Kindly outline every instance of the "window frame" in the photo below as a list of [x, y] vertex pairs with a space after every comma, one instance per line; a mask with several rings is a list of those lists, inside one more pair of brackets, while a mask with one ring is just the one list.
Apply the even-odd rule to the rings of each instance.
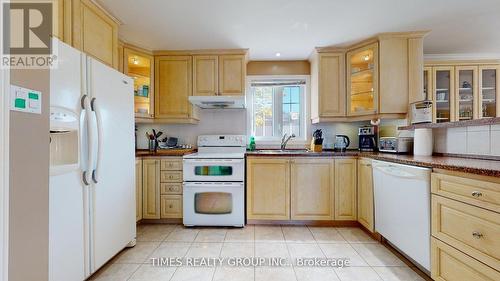
[[[310, 75], [248, 75], [246, 83], [247, 85], [247, 93], [248, 93], [246, 102], [247, 106], [247, 136], [255, 136], [255, 140], [258, 145], [266, 145], [272, 147], [280, 145], [282, 136], [264, 137], [254, 135], [254, 118], [253, 114], [254, 110], [253, 105], [253, 98], [254, 98], [251, 84], [256, 81], [275, 80], [281, 79], [286, 80], [305, 80], [304, 90], [300, 96], [301, 107], [300, 110], [300, 126], [302, 135], [289, 141], [289, 147], [300, 146], [300, 148], [307, 144], [310, 133], [310, 112], [309, 108], [310, 102]], [[282, 108], [283, 103], [281, 102], [279, 106], [281, 110], [275, 111], [277, 107], [273, 96], [273, 122], [276, 122], [277, 118], [281, 118], [282, 114], [276, 115], [275, 112], [282, 112]]]

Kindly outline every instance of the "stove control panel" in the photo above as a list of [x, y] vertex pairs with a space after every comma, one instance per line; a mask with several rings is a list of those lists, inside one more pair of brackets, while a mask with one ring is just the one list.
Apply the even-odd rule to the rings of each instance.
[[199, 135], [197, 143], [199, 147], [207, 146], [218, 147], [246, 147], [246, 135]]

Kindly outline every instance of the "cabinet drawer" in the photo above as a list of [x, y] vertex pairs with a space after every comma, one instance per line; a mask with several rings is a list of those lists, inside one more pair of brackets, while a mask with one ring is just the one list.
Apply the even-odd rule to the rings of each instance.
[[180, 195], [161, 195], [161, 208], [160, 217], [163, 218], [182, 218], [182, 196]]
[[500, 268], [500, 214], [442, 197], [434, 195], [432, 197], [432, 235], [444, 242], [466, 253], [476, 259], [494, 268]]
[[160, 193], [163, 195], [164, 194], [182, 194], [182, 183], [161, 183], [160, 189]]
[[182, 171], [183, 164], [182, 159], [178, 159], [177, 158], [173, 159], [162, 159], [161, 161], [160, 168], [161, 170], [178, 171]]
[[160, 181], [163, 182], [182, 182], [182, 171], [161, 171], [160, 177]]
[[432, 193], [478, 206], [498, 212], [500, 212], [500, 183], [469, 178], [465, 177], [455, 176], [437, 173], [432, 173], [432, 185], [431, 187]]
[[491, 281], [500, 280], [500, 272], [497, 271], [474, 259], [468, 256], [448, 245], [432, 237], [431, 244], [431, 276], [433, 280], [440, 281], [461, 281], [465, 280], [484, 281]]

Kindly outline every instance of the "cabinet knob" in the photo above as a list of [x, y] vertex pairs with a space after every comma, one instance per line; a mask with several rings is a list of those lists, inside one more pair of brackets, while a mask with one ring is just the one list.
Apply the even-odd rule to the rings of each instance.
[[478, 191], [473, 191], [471, 195], [474, 197], [478, 198], [482, 196], [482, 193]]
[[172, 187], [171, 188], [170, 186], [169, 191], [172, 191]]
[[171, 203], [169, 206], [170, 209], [174, 207], [173, 206]]
[[475, 231], [472, 233], [472, 236], [477, 239], [479, 239], [483, 237], [483, 234], [479, 232]]

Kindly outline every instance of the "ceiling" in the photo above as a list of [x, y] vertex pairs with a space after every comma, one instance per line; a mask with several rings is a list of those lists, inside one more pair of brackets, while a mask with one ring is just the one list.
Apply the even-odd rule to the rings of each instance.
[[[124, 24], [120, 28], [119, 36], [126, 42], [152, 50], [235, 48], [249, 48], [251, 60], [306, 59], [315, 46], [343, 45], [357, 41], [381, 32], [388, 32], [422, 30], [433, 30], [424, 40], [424, 54], [471, 54], [500, 57], [500, 0], [494, 0], [299, 0], [150, 0], [146, 1], [128, 0], [99, 0], [97, 1]], [[276, 57], [278, 51], [282, 56]]]

